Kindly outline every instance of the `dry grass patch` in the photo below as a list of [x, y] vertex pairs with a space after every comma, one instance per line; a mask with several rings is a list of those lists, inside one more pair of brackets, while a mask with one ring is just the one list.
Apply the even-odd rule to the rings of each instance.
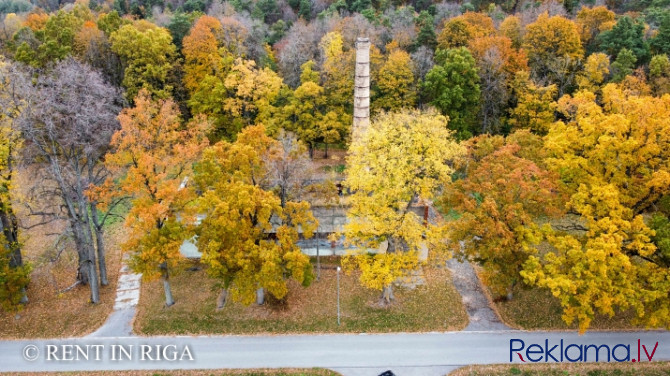
[[[503, 321], [510, 327], [521, 329], [548, 330], [577, 330], [579, 325], [576, 321], [569, 325], [562, 319], [562, 308], [559, 300], [546, 289], [517, 287], [514, 291], [514, 298], [510, 301], [495, 302], [496, 307]], [[632, 325], [631, 320], [635, 317], [633, 312], [628, 311], [619, 313], [612, 317], [605, 315], [596, 315], [590, 326], [589, 330], [639, 329], [643, 328]]]
[[182, 334], [247, 334], [270, 333], [434, 331], [460, 330], [467, 325], [467, 316], [458, 294], [453, 287], [448, 270], [434, 270], [427, 273], [427, 285], [411, 291], [397, 289], [396, 301], [391, 307], [381, 308], [377, 305], [379, 293], [359, 286], [356, 275], [341, 275], [341, 326], [337, 327], [336, 300], [336, 272], [331, 264], [328, 269], [323, 269], [320, 281], [314, 281], [310, 287], [305, 288], [294, 282], [289, 282], [289, 294], [283, 303], [267, 303], [262, 306], [253, 305], [248, 307], [230, 302], [218, 313], [215, 308], [217, 293], [213, 288], [214, 282], [207, 277], [205, 270], [185, 271], [171, 279], [176, 305], [165, 309], [161, 283], [143, 283], [138, 313], [135, 322], [135, 332], [147, 335]]
[[162, 370], [140, 371], [104, 371], [82, 372], [47, 372], [25, 373], [0, 373], [0, 375], [38, 375], [42, 376], [46, 375], [61, 376], [77, 375], [94, 376], [192, 376], [337, 376], [341, 374], [330, 370], [317, 368], [309, 369], [290, 369], [264, 369], [242, 370], [238, 369], [226, 370], [182, 370], [166, 371]]
[[55, 237], [45, 234], [62, 233], [65, 229], [65, 223], [61, 222], [31, 229], [21, 234], [25, 243], [23, 249], [24, 260], [34, 265], [27, 291], [29, 302], [18, 314], [4, 312], [0, 312], [0, 338], [38, 338], [71, 337], [85, 335], [97, 329], [106, 319], [113, 307], [118, 273], [120, 266], [120, 256], [119, 243], [123, 241], [125, 233], [121, 224], [115, 224], [106, 231], [107, 262], [109, 285], [101, 288], [100, 292], [101, 304], [91, 305], [89, 287], [80, 285], [65, 293], [59, 293], [75, 282], [78, 261], [76, 251], [72, 249], [65, 249], [59, 254], [53, 246]]
[[670, 375], [670, 363], [666, 362], [646, 362], [637, 364], [631, 363], [561, 363], [522, 365], [480, 365], [463, 367], [448, 374], [450, 376], [461, 376], [496, 375], [500, 376], [505, 375], [514, 375], [533, 376], [537, 375], [560, 376], [603, 376], [607, 375], [614, 376], [627, 376], [640, 375], [651, 376]]

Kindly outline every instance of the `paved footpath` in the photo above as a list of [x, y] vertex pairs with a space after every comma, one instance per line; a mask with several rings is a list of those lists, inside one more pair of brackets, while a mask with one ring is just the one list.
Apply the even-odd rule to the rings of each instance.
[[[391, 370], [399, 376], [418, 375], [426, 376], [446, 374], [450, 370], [464, 365], [475, 364], [509, 363], [511, 358], [514, 363], [521, 363], [516, 353], [510, 354], [510, 339], [521, 339], [528, 348], [532, 343], [544, 345], [547, 340], [551, 348], [563, 340], [566, 348], [569, 344], [605, 344], [613, 349], [618, 343], [629, 346], [632, 359], [637, 357], [637, 339], [651, 355], [655, 344], [659, 342], [652, 360], [670, 360], [670, 331], [627, 332], [590, 332], [582, 336], [574, 332], [470, 331], [470, 332], [378, 334], [374, 335], [354, 334], [310, 335], [165, 337], [83, 338], [77, 339], [0, 341], [0, 371], [61, 371], [155, 369], [277, 368], [282, 367], [322, 367], [340, 371], [346, 376], [361, 375], [376, 375], [385, 370]], [[614, 354], [620, 358], [625, 356], [626, 348], [619, 348]], [[118, 360], [121, 346], [129, 354]], [[554, 349], [552, 355], [560, 358], [560, 350]], [[574, 357], [578, 349], [574, 348], [568, 355]], [[88, 344], [88, 361], [83, 356]], [[95, 348], [100, 350], [99, 361], [95, 355]], [[641, 351], [641, 360], [646, 359], [645, 351]], [[593, 360], [594, 353], [592, 349], [588, 360]], [[79, 356], [79, 360], [62, 360]], [[78, 350], [68, 345], [79, 345]], [[522, 356], [527, 360], [525, 349]]]
[[496, 313], [491, 307], [491, 303], [483, 291], [482, 286], [476, 273], [471, 264], [468, 261], [460, 262], [455, 259], [451, 259], [447, 261], [447, 268], [451, 271], [454, 286], [461, 296], [469, 319], [469, 325], [463, 330], [468, 331], [480, 331], [509, 330], [510, 328], [502, 322]]
[[118, 280], [115, 303], [112, 312], [103, 325], [87, 337], [125, 337], [133, 335], [132, 326], [140, 296], [141, 274], [132, 273], [126, 262], [129, 256], [125, 254]]

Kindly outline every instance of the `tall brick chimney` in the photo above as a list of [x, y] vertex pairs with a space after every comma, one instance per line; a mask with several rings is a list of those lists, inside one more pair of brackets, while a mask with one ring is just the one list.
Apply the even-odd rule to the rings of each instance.
[[353, 124], [352, 133], [352, 137], [355, 138], [359, 135], [365, 132], [369, 125], [370, 119], [370, 42], [369, 38], [359, 37], [356, 42], [356, 61], [355, 72], [354, 95]]

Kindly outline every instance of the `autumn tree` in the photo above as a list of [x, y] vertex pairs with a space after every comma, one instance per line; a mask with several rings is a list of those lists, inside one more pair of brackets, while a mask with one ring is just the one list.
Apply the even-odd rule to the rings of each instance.
[[464, 14], [446, 21], [442, 30], [437, 39], [437, 47], [441, 49], [447, 49], [467, 46], [468, 42], [473, 39], [480, 37], [493, 35], [496, 31], [492, 19], [486, 14], [474, 12], [468, 12]]
[[85, 284], [89, 284], [91, 289], [91, 303], [99, 302], [99, 283], [106, 286], [107, 280], [103, 234], [105, 221], [97, 216], [96, 202], [87, 196], [88, 185], [101, 183], [105, 176], [104, 168], [101, 163], [113, 134], [119, 126], [115, 118], [120, 108], [120, 98], [116, 89], [105, 83], [101, 75], [85, 65], [68, 58], [38, 77], [34, 86], [29, 88], [25, 106], [26, 114], [18, 125], [26, 143], [23, 149], [26, 162], [35, 164], [39, 171], [33, 181], [32, 194], [40, 197], [42, 201], [60, 203], [48, 208], [32, 211], [36, 215], [40, 215], [44, 223], [56, 219], [67, 219], [79, 258], [78, 280]]
[[541, 138], [526, 131], [519, 131], [515, 136], [506, 139], [501, 136], [479, 136], [467, 141], [466, 146], [468, 153], [462, 168], [463, 178], [446, 187], [441, 203], [444, 208], [458, 213], [457, 218], [449, 224], [449, 237], [454, 254], [480, 263], [484, 267], [486, 279], [498, 294], [511, 298], [513, 289], [522, 279], [519, 273], [529, 256], [538, 252], [533, 246], [542, 239], [542, 230], [536, 221], [558, 213], [559, 199], [557, 183], [553, 175], [521, 155], [522, 147], [514, 142], [520, 138]]
[[615, 13], [603, 6], [597, 6], [592, 8], [584, 7], [577, 13], [576, 21], [581, 41], [585, 50], [588, 53], [595, 51], [597, 47], [596, 37], [603, 32], [611, 29], [615, 24]]
[[523, 47], [528, 56], [528, 62], [534, 79], [540, 82], [544, 81], [550, 84], [556, 84], [560, 95], [570, 86], [584, 54], [577, 26], [571, 20], [558, 16], [549, 17], [547, 13], [543, 13], [534, 23], [527, 25], [523, 40]]
[[[285, 103], [281, 107], [281, 121], [278, 126], [295, 133], [308, 146], [310, 158], [312, 157], [316, 144], [320, 142], [326, 144], [326, 158], [329, 144], [340, 142], [346, 138], [351, 120], [350, 115], [327, 108], [328, 98], [324, 95], [325, 89], [319, 85], [319, 73], [313, 70], [315, 64], [311, 60], [302, 65], [301, 84], [296, 90], [289, 93]], [[271, 123], [277, 124], [277, 121]]]
[[528, 71], [521, 71], [516, 74], [513, 84], [513, 88], [517, 104], [510, 112], [510, 117], [509, 122], [513, 129], [529, 129], [540, 136], [546, 134], [551, 124], [554, 122], [556, 106], [555, 98], [557, 90], [555, 85], [543, 86], [537, 85], [530, 77]]
[[28, 14], [24, 22], [24, 26], [30, 27], [33, 31], [43, 30], [49, 17], [46, 13], [38, 11], [39, 12], [32, 12]]
[[514, 48], [518, 48], [521, 47], [522, 41], [522, 36], [523, 28], [521, 24], [519, 17], [513, 15], [509, 15], [502, 21], [499, 27], [500, 33], [510, 39]]
[[216, 36], [222, 32], [222, 27], [220, 22], [215, 18], [208, 16], [202, 16], [195, 22], [188, 35], [184, 38], [182, 52], [185, 59], [185, 71], [184, 84], [191, 94], [197, 91], [202, 80], [208, 75], [212, 75], [221, 77], [225, 77], [232, 64], [232, 55], [228, 54], [225, 49], [219, 49], [219, 45]]
[[111, 12], [99, 14], [97, 21], [98, 28], [105, 33], [107, 37], [110, 37], [112, 33], [116, 32], [123, 25], [131, 23], [129, 20], [121, 18], [116, 10], [112, 10]]
[[481, 133], [496, 133], [502, 129], [506, 112], [510, 98], [512, 82], [517, 71], [528, 70], [527, 61], [524, 51], [515, 49], [510, 39], [503, 36], [494, 36], [474, 39], [469, 44], [469, 49], [472, 53], [477, 65], [481, 91], [480, 107]]
[[313, 151], [317, 143], [320, 139], [319, 124], [322, 120], [324, 115], [327, 98], [324, 94], [324, 88], [318, 84], [319, 81], [318, 72], [313, 70], [314, 62], [311, 60], [302, 65], [301, 85], [289, 95], [287, 102], [281, 108], [283, 117], [281, 127], [293, 132], [309, 147], [309, 154], [313, 157]]
[[[404, 110], [398, 113], [381, 113], [371, 124], [368, 130], [353, 141], [348, 159], [348, 174], [344, 185], [353, 192], [349, 201], [351, 205], [347, 215], [348, 221], [343, 230], [346, 242], [360, 248], [361, 254], [346, 258], [346, 264], [361, 270], [360, 280], [362, 285], [382, 292], [381, 304], [389, 304], [393, 298], [392, 282], [409, 275], [420, 267], [419, 252], [422, 246], [427, 246], [430, 252], [439, 253], [444, 250], [443, 231], [440, 223], [424, 223], [423, 219], [412, 211], [412, 204], [432, 200], [439, 187], [449, 181], [452, 170], [450, 163], [462, 154], [462, 149], [452, 138], [452, 133], [446, 126], [447, 118], [432, 111], [423, 113], [416, 110]], [[382, 243], [386, 244], [385, 250], [375, 254], [367, 254], [367, 249], [378, 249]]]
[[102, 72], [109, 82], [115, 85], [121, 85], [123, 78], [123, 68], [119, 56], [112, 51], [109, 39], [105, 33], [92, 21], [86, 21], [74, 37], [73, 54], [77, 58]]
[[193, 199], [191, 190], [183, 189], [182, 185], [191, 173], [192, 166], [209, 142], [205, 136], [209, 124], [201, 117], [196, 117], [190, 123], [183, 125], [176, 104], [170, 99], [153, 99], [147, 90], [142, 89], [135, 99], [135, 106], [123, 110], [118, 117], [122, 128], [114, 134], [111, 143], [114, 151], [106, 156], [105, 164], [115, 175], [99, 187], [101, 195], [127, 195], [131, 197], [132, 207], [124, 223], [129, 230], [128, 239], [121, 247], [131, 255], [130, 264], [134, 271], [143, 273], [143, 278], [152, 279], [160, 278], [163, 283], [167, 307], [174, 303], [169, 282], [170, 273], [182, 258], [179, 250], [183, 241], [189, 237], [189, 225], [192, 221], [188, 214], [187, 205]]
[[655, 95], [660, 96], [664, 94], [670, 93], [670, 61], [667, 55], [656, 55], [651, 60], [649, 67], [649, 80]]
[[437, 64], [428, 73], [422, 86], [423, 94], [430, 104], [434, 106], [449, 117], [449, 128], [456, 131], [457, 137], [464, 139], [478, 132], [476, 125], [476, 115], [478, 110], [480, 97], [479, 78], [474, 59], [466, 47], [447, 50], [438, 50], [436, 57]]
[[172, 42], [172, 37], [166, 29], [158, 27], [147, 21], [142, 20], [121, 27], [115, 32], [110, 37], [112, 51], [119, 55], [125, 68], [123, 84], [126, 89], [126, 96], [128, 100], [132, 101], [142, 87], [157, 98], [165, 99], [171, 96], [173, 87], [167, 83], [169, 74], [176, 54], [176, 48]]
[[84, 22], [83, 20], [77, 18], [73, 13], [61, 10], [49, 17], [45, 24], [44, 29], [39, 31], [36, 36], [39, 41], [39, 45], [33, 46], [27, 43], [22, 43], [17, 46], [16, 57], [18, 61], [37, 67], [44, 67], [46, 64], [63, 59], [71, 54], [75, 35]]
[[376, 85], [375, 96], [371, 99], [371, 103], [373, 110], [382, 109], [388, 111], [394, 111], [404, 107], [413, 107], [416, 99], [416, 90], [414, 86], [414, 77], [411, 59], [409, 54], [398, 47], [393, 42], [386, 46], [389, 52], [386, 60], [380, 69], [377, 77], [374, 81]]
[[30, 266], [24, 263], [22, 255], [22, 245], [19, 238], [19, 222], [13, 207], [13, 199], [15, 195], [14, 176], [21, 145], [21, 140], [17, 124], [24, 109], [27, 80], [27, 75], [23, 71], [0, 59], [0, 122], [0, 224], [2, 229], [0, 259], [0, 306], [7, 311], [17, 309], [21, 303], [27, 303], [28, 299], [25, 290], [29, 282]]
[[214, 139], [226, 138], [231, 139], [244, 127], [256, 123], [270, 122], [275, 112], [274, 102], [278, 95], [282, 84], [282, 79], [273, 71], [267, 67], [259, 68], [253, 60], [244, 60], [238, 57], [232, 65], [229, 72], [224, 76], [218, 75], [206, 75], [199, 85], [198, 89], [192, 96], [188, 102], [194, 114], [203, 114], [212, 119], [214, 125], [213, 134]]
[[306, 286], [312, 281], [312, 271], [309, 259], [296, 244], [300, 231], [305, 238], [310, 238], [317, 225], [306, 202], [283, 199], [268, 188], [275, 184], [281, 185], [290, 183], [280, 177], [271, 178], [268, 173], [283, 173], [268, 169], [280, 167], [275, 163], [265, 164], [269, 161], [287, 157], [276, 153], [283, 148], [266, 135], [263, 126], [250, 126], [243, 130], [234, 143], [222, 141], [205, 150], [203, 157], [196, 170], [195, 185], [202, 194], [197, 205], [199, 212], [205, 216], [198, 228], [198, 248], [203, 254], [202, 260], [209, 265], [208, 272], [219, 284], [222, 290], [217, 307], [222, 308], [228, 298], [249, 305], [255, 300], [257, 289], [262, 288], [277, 299], [283, 299], [289, 291], [285, 280], [291, 278]]
[[344, 49], [344, 43], [341, 34], [337, 32], [330, 32], [323, 37], [319, 44], [324, 59], [321, 70], [323, 86], [330, 106], [343, 110], [347, 112], [351, 112], [351, 96], [353, 92], [354, 64], [354, 53], [353, 49], [346, 51]]
[[670, 143], [669, 97], [629, 96], [614, 83], [603, 87], [602, 104], [597, 102], [594, 94], [586, 91], [562, 99], [559, 108], [567, 120], [558, 122], [551, 127], [545, 143], [549, 153], [547, 165], [558, 174], [569, 195], [568, 210], [582, 217], [575, 227], [583, 230], [579, 235], [557, 233], [547, 239], [556, 250], [541, 256], [531, 256], [522, 274], [527, 282], [549, 289], [562, 303], [564, 320], [569, 323], [577, 321], [582, 332], [587, 329], [596, 313], [612, 315], [621, 310], [632, 310], [638, 321], [651, 326], [669, 326], [669, 265], [653, 240], [654, 232], [645, 221], [642, 214], [651, 209], [670, 189], [669, 155]]
[[606, 83], [610, 73], [610, 61], [608, 56], [602, 53], [594, 53], [589, 55], [585, 62], [583, 70], [578, 75], [576, 80], [579, 88], [587, 90], [595, 93], [599, 93], [602, 86]]

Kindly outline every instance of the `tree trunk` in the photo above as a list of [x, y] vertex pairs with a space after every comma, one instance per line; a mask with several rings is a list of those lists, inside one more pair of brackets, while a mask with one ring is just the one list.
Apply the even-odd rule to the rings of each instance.
[[228, 289], [226, 288], [222, 288], [217, 298], [217, 311], [218, 311], [224, 308], [227, 302], [228, 294]]
[[316, 279], [318, 282], [320, 279], [321, 270], [320, 257], [319, 238], [318, 227], [316, 234], [315, 232], [316, 246], [317, 270]]
[[96, 304], [100, 302], [99, 293], [99, 288], [97, 272], [95, 262], [95, 251], [92, 246], [89, 249], [89, 263], [88, 261], [90, 287], [91, 291], [91, 303]]
[[280, 204], [282, 208], [285, 208], [286, 202], [286, 198], [287, 194], [286, 187], [283, 183], [281, 186], [280, 184]]
[[395, 298], [394, 297], [393, 291], [392, 284], [388, 284], [390, 285], [384, 287], [382, 291], [382, 293], [380, 301], [380, 305], [382, 306], [386, 306], [390, 305]]
[[325, 143], [324, 147], [325, 149], [324, 159], [327, 159], [328, 157], [328, 143]]
[[256, 292], [256, 301], [257, 305], [261, 305], [264, 304], [265, 295], [264, 288], [258, 288]]
[[175, 304], [175, 302], [172, 294], [171, 289], [169, 282], [169, 272], [165, 263], [163, 263], [160, 267], [162, 270], [162, 274], [161, 278], [163, 283], [164, 290], [166, 303], [165, 302], [166, 307], [169, 307]]
[[507, 289], [507, 293], [506, 297], [507, 301], [511, 301], [513, 299], [514, 293], [513, 295], [513, 290], [516, 284], [516, 282], [514, 282], [510, 284]]
[[88, 250], [84, 246], [82, 231], [79, 225], [74, 221], [70, 218], [70, 226], [72, 230], [76, 248], [78, 256], [78, 261], [77, 280], [81, 281], [82, 285], [89, 285], [90, 274], [88, 269], [89, 257]]
[[309, 156], [310, 159], [313, 159], [314, 155], [314, 145], [311, 143], [310, 143], [308, 148]]
[[84, 239], [84, 245], [88, 251], [89, 269], [89, 280], [91, 288], [91, 302], [95, 304], [100, 301], [99, 292], [100, 281], [99, 280], [96, 262], [96, 248], [94, 244], [92, 231], [88, 213], [88, 206], [86, 201], [83, 197], [80, 198], [79, 207], [82, 212], [81, 214]]
[[[17, 268], [23, 266], [22, 256], [20, 244], [18, 240], [18, 221], [9, 203], [0, 202], [0, 223], [2, 226], [2, 231], [9, 246], [12, 251], [9, 262], [9, 268]], [[22, 287], [22, 297], [20, 301], [21, 304], [28, 304], [28, 299], [26, 289]]]
[[105, 255], [104, 238], [104, 231], [102, 223], [100, 223], [98, 214], [97, 210], [97, 206], [95, 202], [91, 202], [90, 207], [91, 217], [95, 231], [95, 237], [97, 253], [97, 259], [100, 276], [100, 282], [102, 286], [106, 286], [109, 284], [108, 279], [107, 272]]

